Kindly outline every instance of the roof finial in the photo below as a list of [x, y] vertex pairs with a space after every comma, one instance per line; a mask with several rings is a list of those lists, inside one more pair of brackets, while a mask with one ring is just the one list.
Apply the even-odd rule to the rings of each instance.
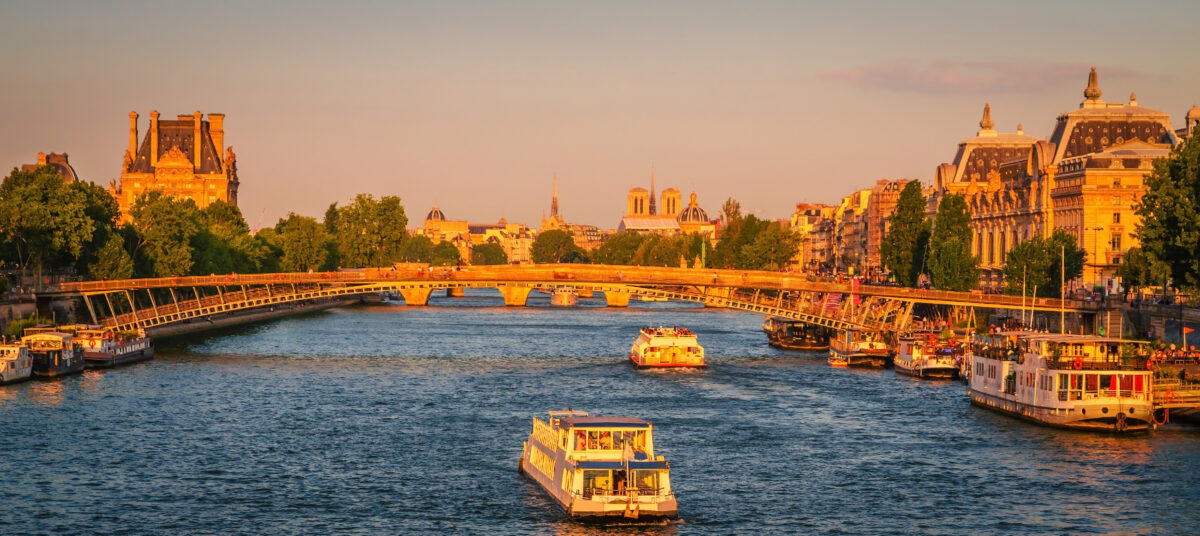
[[984, 130], [992, 130], [994, 126], [994, 122], [991, 117], [990, 107], [990, 103], [985, 103], [985, 106], [982, 119], [979, 123], [980, 127]]
[[1023, 126], [1020, 122], [1017, 127], [1016, 134], [1020, 135], [1024, 134], [1023, 130]]
[[1131, 92], [1130, 97], [1130, 103], [1129, 101], [1130, 106], [1138, 106], [1137, 97], [1135, 92]]
[[1084, 92], [1085, 97], [1089, 100], [1099, 100], [1102, 94], [1102, 92], [1098, 84], [1096, 68], [1093, 66], [1090, 71], [1088, 81], [1088, 85]]

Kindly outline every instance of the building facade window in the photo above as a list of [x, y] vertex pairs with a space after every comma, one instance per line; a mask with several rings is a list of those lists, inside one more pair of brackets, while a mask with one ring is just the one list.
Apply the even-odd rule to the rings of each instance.
[[1112, 218], [1112, 223], [1117, 224], [1121, 223], [1121, 213], [1119, 212], [1114, 212]]

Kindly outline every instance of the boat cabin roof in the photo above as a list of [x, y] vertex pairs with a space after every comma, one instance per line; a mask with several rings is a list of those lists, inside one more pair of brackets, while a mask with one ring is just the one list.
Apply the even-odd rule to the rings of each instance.
[[[626, 468], [626, 462], [622, 461], [579, 461], [577, 467], [580, 469], [605, 469], [620, 470]], [[664, 460], [652, 460], [648, 461], [628, 461], [628, 469], [665, 469], [669, 468], [668, 462]]]
[[641, 419], [624, 417], [582, 416], [567, 416], [559, 418], [560, 426], [567, 428], [650, 428], [650, 423]]
[[1145, 344], [1147, 342], [1108, 337], [1104, 337], [1088, 335], [1049, 333], [1022, 331], [1006, 331], [1000, 333], [1001, 336], [1014, 336], [1023, 339], [1063, 343], [1079, 343], [1083, 344], [1090, 343]]
[[59, 332], [41, 332], [24, 336], [21, 340], [56, 340], [69, 339], [73, 336], [67, 333]]

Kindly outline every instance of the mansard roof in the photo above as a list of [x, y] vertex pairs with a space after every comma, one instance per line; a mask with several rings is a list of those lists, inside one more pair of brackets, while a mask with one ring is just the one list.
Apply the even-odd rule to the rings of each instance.
[[[158, 135], [156, 160], [175, 147], [185, 155], [188, 161], [194, 162], [194, 117], [180, 116], [175, 120], [158, 120]], [[208, 120], [201, 120], [200, 166], [194, 172], [198, 174], [218, 174], [223, 172], [222, 163], [222, 156], [212, 140]], [[135, 173], [154, 173], [150, 157], [152, 132], [147, 130], [134, 161], [129, 171]]]

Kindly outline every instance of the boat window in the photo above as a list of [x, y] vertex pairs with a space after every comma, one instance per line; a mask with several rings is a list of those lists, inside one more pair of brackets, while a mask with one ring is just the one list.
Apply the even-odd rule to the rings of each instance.
[[1099, 376], [1096, 374], [1086, 374], [1086, 385], [1085, 390], [1091, 392], [1095, 392], [1099, 390]]
[[584, 482], [585, 494], [594, 494], [613, 489], [610, 484], [612, 484], [610, 471], [606, 470], [584, 470]]
[[656, 493], [658, 488], [658, 470], [638, 470], [634, 471], [637, 490], [641, 493]]
[[599, 432], [599, 448], [603, 450], [610, 450], [613, 448], [612, 433], [608, 431]]
[[587, 432], [582, 430], [575, 430], [575, 450], [588, 450]]

